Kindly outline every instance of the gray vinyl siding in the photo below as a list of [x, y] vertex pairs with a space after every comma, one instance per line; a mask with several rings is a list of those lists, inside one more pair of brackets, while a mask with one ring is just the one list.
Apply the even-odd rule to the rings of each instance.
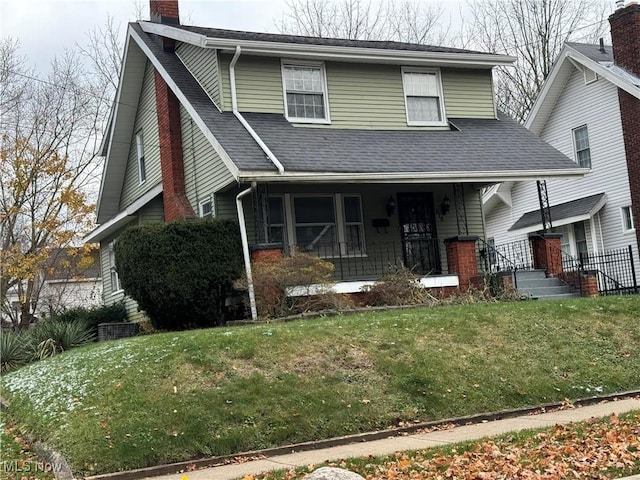
[[162, 222], [164, 217], [163, 213], [162, 196], [160, 195], [154, 199], [138, 211], [135, 219], [125, 227], [111, 236], [100, 242], [100, 250], [101, 274], [103, 286], [103, 301], [105, 305], [112, 305], [119, 302], [124, 302], [129, 321], [139, 321], [145, 318], [144, 313], [139, 311], [137, 303], [132, 299], [125, 295], [123, 291], [114, 292], [111, 283], [111, 275], [109, 257], [109, 247], [112, 241], [116, 240], [126, 228], [144, 223], [155, 222]]
[[[325, 66], [331, 127], [340, 128], [402, 129], [426, 127], [408, 127], [407, 123], [401, 69], [400, 65], [382, 65], [336, 62], [325, 62]], [[241, 56], [235, 67], [238, 108], [241, 112], [272, 113], [284, 114], [284, 105], [280, 58]], [[441, 69], [446, 115], [452, 117], [495, 118], [494, 108], [491, 70]], [[224, 102], [224, 109], [231, 109], [229, 71], [230, 55], [220, 55], [220, 63]]]
[[[161, 181], [160, 155], [155, 90], [154, 69], [150, 62], [147, 62], [133, 133], [130, 142], [129, 153], [120, 202], [120, 210], [124, 209]], [[138, 132], [142, 132], [144, 149], [146, 172], [146, 181], [140, 185], [139, 179], [138, 162], [135, 137]]]
[[[233, 182], [233, 177], [215, 150], [197, 125], [193, 121], [185, 108], [181, 106], [180, 108], [186, 190], [187, 196], [195, 212], [198, 212], [199, 202], [210, 197], [221, 189]], [[216, 215], [219, 213], [216, 207]]]
[[[573, 70], [540, 135], [547, 142], [575, 161], [575, 155], [572, 129], [587, 124], [591, 156], [592, 169], [584, 178], [573, 180], [547, 180], [547, 188], [551, 206], [603, 192], [607, 194], [607, 203], [594, 219], [596, 234], [595, 242], [591, 234], [592, 222], [585, 222], [589, 251], [619, 249], [632, 245], [636, 265], [640, 264], [634, 233], [623, 233], [621, 208], [631, 204], [628, 174], [622, 133], [617, 90], [613, 84], [602, 78], [593, 83], [585, 84], [582, 71]], [[512, 207], [503, 205], [487, 213], [487, 234], [496, 238], [496, 243], [503, 243], [527, 237], [506, 231], [522, 214], [539, 208], [536, 182], [518, 182], [512, 188]], [[637, 273], [640, 281], [640, 268]]]
[[220, 100], [218, 74], [217, 50], [201, 48], [187, 43], [179, 43], [176, 49], [176, 53], [187, 68], [193, 75], [216, 105], [220, 106]]

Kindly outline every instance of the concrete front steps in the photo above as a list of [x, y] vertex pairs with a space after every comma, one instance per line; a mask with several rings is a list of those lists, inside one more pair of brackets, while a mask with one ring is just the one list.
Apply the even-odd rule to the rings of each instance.
[[524, 270], [516, 272], [517, 278], [517, 291], [524, 295], [528, 295], [532, 298], [537, 299], [558, 299], [576, 297], [580, 296], [576, 292], [557, 278], [547, 278], [544, 270]]

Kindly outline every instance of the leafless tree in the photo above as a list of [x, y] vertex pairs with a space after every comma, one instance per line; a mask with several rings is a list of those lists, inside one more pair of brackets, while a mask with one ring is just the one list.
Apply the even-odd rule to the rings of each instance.
[[285, 33], [310, 36], [368, 40], [391, 40], [415, 43], [440, 43], [448, 30], [437, 23], [442, 19], [443, 9], [441, 5], [419, 0], [287, 0], [288, 10], [276, 25], [280, 32]]
[[603, 0], [470, 0], [470, 7], [472, 16], [470, 36], [475, 39], [475, 47], [482, 50], [513, 55], [517, 58], [516, 67], [499, 67], [496, 72], [495, 79], [498, 107], [518, 120], [523, 121], [530, 110], [553, 64], [566, 41], [593, 42], [599, 37], [605, 36], [607, 28], [606, 13], [608, 6]]

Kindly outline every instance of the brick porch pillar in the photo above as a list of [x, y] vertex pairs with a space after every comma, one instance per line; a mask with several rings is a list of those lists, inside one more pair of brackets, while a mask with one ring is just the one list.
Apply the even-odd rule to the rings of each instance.
[[253, 262], [259, 262], [267, 260], [272, 260], [279, 259], [283, 257], [283, 251], [282, 244], [278, 243], [269, 243], [267, 244], [257, 244], [251, 246], [251, 256]]
[[532, 247], [534, 268], [545, 270], [547, 277], [556, 277], [563, 273], [562, 263], [561, 246], [561, 234], [551, 234], [534, 234], [529, 237]]
[[459, 278], [459, 288], [462, 290], [468, 290], [472, 283], [478, 276], [478, 270], [476, 252], [476, 246], [477, 236], [457, 236], [444, 240], [446, 247], [448, 270], [450, 274], [457, 274]]

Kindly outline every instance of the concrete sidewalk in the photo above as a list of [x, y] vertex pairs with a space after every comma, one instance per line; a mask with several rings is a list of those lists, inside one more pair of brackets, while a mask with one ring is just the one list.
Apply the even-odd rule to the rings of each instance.
[[[296, 452], [243, 463], [218, 466], [189, 472], [148, 478], [159, 480], [181, 480], [185, 474], [189, 480], [229, 480], [273, 470], [286, 469], [340, 459], [372, 455], [376, 456], [390, 454], [398, 451], [422, 449], [490, 437], [518, 430], [541, 428], [587, 420], [593, 417], [606, 417], [613, 413], [620, 414], [635, 410], [640, 410], [640, 400], [632, 398], [588, 406], [533, 415], [527, 415], [471, 425], [461, 426], [446, 430], [437, 430], [432, 432], [390, 437], [383, 439], [338, 446], [316, 450]], [[640, 474], [627, 479], [640, 480]]]

